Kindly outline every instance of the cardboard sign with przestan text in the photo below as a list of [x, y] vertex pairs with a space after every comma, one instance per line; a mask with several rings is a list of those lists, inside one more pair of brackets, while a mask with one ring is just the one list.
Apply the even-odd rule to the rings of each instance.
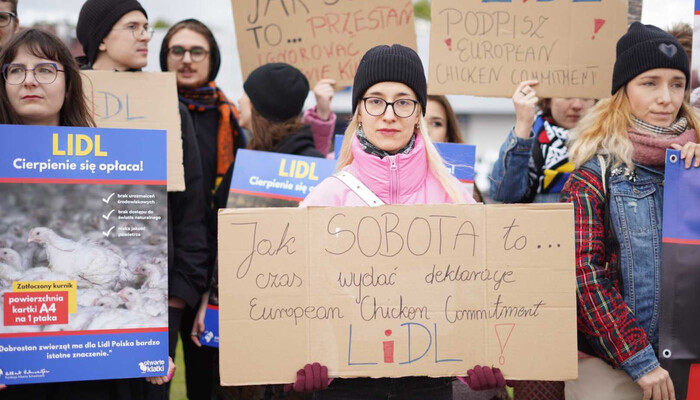
[[429, 93], [434, 94], [464, 94], [495, 97], [511, 97], [521, 81], [538, 80], [537, 92], [539, 97], [566, 97], [599, 98], [609, 97], [617, 40], [625, 33], [627, 25], [627, 0], [432, 0], [429, 76]]
[[569, 204], [508, 205], [477, 205], [437, 205], [325, 208], [220, 210], [219, 217], [219, 276], [220, 290], [220, 365], [222, 385], [239, 385], [292, 382], [305, 363], [318, 362], [327, 366], [331, 377], [457, 376], [478, 364], [499, 366], [508, 379], [565, 380], [577, 378], [577, 359], [573, 207]]
[[244, 80], [256, 68], [267, 63], [278, 62], [290, 64], [301, 70], [309, 80], [312, 88], [318, 80], [329, 78], [336, 80], [338, 87], [351, 85], [360, 59], [367, 50], [377, 45], [398, 43], [416, 49], [416, 36], [414, 28], [413, 2], [409, 0], [384, 0], [362, 1], [332, 0], [293, 0], [271, 1], [249, 0], [231, 0], [242, 72]]
[[123, 72], [82, 70], [84, 90], [88, 104], [93, 114], [97, 127], [133, 129], [167, 130], [167, 191], [172, 192], [185, 190], [181, 128], [176, 81], [174, 72]]

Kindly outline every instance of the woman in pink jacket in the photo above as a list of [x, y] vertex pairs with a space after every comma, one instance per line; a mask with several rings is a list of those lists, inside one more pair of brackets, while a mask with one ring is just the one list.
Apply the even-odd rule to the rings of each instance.
[[[345, 133], [346, 137], [338, 159], [337, 173], [321, 182], [302, 203], [302, 206], [375, 206], [383, 204], [425, 204], [470, 203], [475, 202], [460, 183], [449, 174], [429, 137], [424, 117], [427, 98], [427, 86], [421, 61], [415, 51], [400, 45], [374, 47], [364, 55], [358, 67], [353, 86], [353, 117]], [[314, 399], [348, 399], [352, 398], [375, 399], [452, 399], [451, 379], [422, 377], [370, 379], [362, 378], [329, 380], [326, 366], [308, 364], [297, 372], [297, 381], [292, 385], [295, 391], [316, 391]], [[464, 381], [474, 389], [502, 387], [506, 384], [499, 370], [476, 366]]]

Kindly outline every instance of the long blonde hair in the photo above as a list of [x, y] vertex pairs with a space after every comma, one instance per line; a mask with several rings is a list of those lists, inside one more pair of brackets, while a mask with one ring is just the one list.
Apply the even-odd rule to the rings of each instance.
[[[449, 196], [453, 203], [466, 203], [466, 200], [454, 183], [454, 179], [447, 170], [440, 155], [429, 137], [428, 132], [427, 124], [422, 114], [421, 108], [419, 105], [416, 109], [419, 113], [419, 122], [418, 133], [424, 142], [429, 171], [436, 177]], [[359, 114], [360, 110], [359, 106], [345, 131], [345, 135], [342, 147], [339, 154], [336, 169], [338, 171], [351, 164], [354, 159], [351, 149], [359, 124]]]
[[[624, 164], [630, 172], [634, 170], [633, 155], [633, 145], [628, 135], [628, 129], [634, 125], [628, 97], [623, 86], [610, 98], [601, 100], [592, 108], [586, 114], [572, 131], [569, 146], [570, 159], [577, 169], [598, 154], [604, 155], [613, 168]], [[688, 122], [688, 127], [697, 131], [700, 126], [700, 120], [695, 112], [688, 102], [684, 100], [679, 111], [678, 117], [685, 117]]]

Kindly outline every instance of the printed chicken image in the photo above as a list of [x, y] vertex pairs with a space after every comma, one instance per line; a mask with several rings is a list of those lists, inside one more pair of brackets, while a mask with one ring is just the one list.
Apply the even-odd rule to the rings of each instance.
[[[68, 314], [68, 323], [60, 324], [4, 326], [4, 316], [0, 314], [0, 333], [98, 330], [167, 327], [167, 214], [164, 208], [167, 202], [165, 191], [142, 186], [38, 185], [3, 184], [3, 196], [0, 200], [0, 299], [5, 303], [5, 293], [13, 292], [13, 282], [66, 282], [75, 281], [77, 289], [77, 312]], [[156, 204], [144, 205], [120, 204], [118, 194], [125, 195], [131, 193], [155, 195]], [[149, 215], [149, 218], [134, 218], [133, 215]]]

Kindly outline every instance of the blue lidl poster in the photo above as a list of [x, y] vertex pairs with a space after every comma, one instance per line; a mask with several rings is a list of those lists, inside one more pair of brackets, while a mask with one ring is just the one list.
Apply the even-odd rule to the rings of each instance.
[[[229, 208], [294, 205], [302, 200], [324, 179], [332, 174], [335, 168], [335, 160], [328, 159], [240, 149], [237, 153], [231, 185], [228, 204]], [[267, 202], [263, 205], [257, 200], [261, 198], [280, 201]]]
[[218, 306], [209, 304], [206, 309], [204, 321], [204, 330], [200, 337], [200, 343], [206, 346], [218, 348], [219, 346], [219, 310]]
[[700, 382], [700, 321], [697, 317], [697, 311], [700, 307], [700, 293], [697, 289], [700, 285], [700, 214], [698, 206], [700, 199], [700, 168], [685, 168], [685, 160], [680, 159], [680, 150], [667, 150], [665, 168], [663, 208], [662, 266], [661, 275], [661, 320], [659, 326], [659, 362], [670, 373], [677, 399], [697, 399], [690, 394], [694, 382]]
[[50, 382], [160, 376], [166, 375], [168, 366], [167, 303], [167, 253], [166, 132], [158, 130], [131, 130], [92, 128], [0, 125], [0, 140], [3, 144], [0, 161], [0, 290], [2, 297], [0, 324], [0, 384], [11, 385]]

